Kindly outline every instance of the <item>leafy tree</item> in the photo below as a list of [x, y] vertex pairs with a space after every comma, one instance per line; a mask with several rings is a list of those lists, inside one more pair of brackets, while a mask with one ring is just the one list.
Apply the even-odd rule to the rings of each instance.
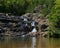
[[53, 0], [0, 0], [0, 12], [7, 13], [11, 13], [17, 15], [21, 15], [28, 12], [33, 12], [34, 8], [39, 5], [42, 5], [42, 7], [45, 3], [47, 7], [44, 9], [42, 11], [43, 14], [47, 14], [49, 9], [50, 12], [51, 5]]
[[52, 10], [50, 14], [49, 20], [52, 22], [52, 27], [51, 25], [52, 30], [56, 31], [54, 32], [56, 33], [60, 33], [60, 1], [59, 3], [60, 0], [56, 0], [55, 3], [55, 5], [54, 5]]

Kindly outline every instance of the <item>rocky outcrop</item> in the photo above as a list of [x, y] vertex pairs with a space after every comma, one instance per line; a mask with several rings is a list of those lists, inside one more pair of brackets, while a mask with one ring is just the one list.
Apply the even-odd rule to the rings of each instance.
[[[46, 5], [44, 4], [42, 5], [40, 5], [34, 9], [33, 13], [27, 13], [21, 16], [16, 16], [9, 14], [11, 13], [7, 14], [3, 13], [5, 14], [1, 13], [0, 14], [0, 28], [2, 28], [0, 31], [4, 32], [4, 34], [8, 35], [9, 34], [12, 36], [17, 36], [24, 35], [28, 33], [28, 35], [30, 31], [32, 35], [35, 34], [33, 35], [37, 34], [41, 34], [39, 33], [44, 32], [48, 30], [47, 28], [49, 27], [49, 22], [47, 17], [44, 17], [44, 14], [41, 12], [44, 7], [45, 9]], [[34, 28], [35, 27], [37, 31], [37, 33], [32, 33], [33, 26], [31, 24], [32, 22], [36, 22], [33, 24], [35, 24]], [[3, 31], [2, 30], [3, 28]]]
[[32, 26], [31, 24], [33, 21], [35, 26], [34, 27], [36, 28], [38, 24], [36, 24], [37, 22], [32, 19], [29, 18], [25, 16], [16, 16], [10, 15], [6, 14], [8, 15], [0, 14], [1, 15], [0, 18], [0, 33], [1, 31], [0, 35], [2, 32], [4, 35], [11, 36], [18, 36], [29, 33], [30, 32], [31, 32], [33, 27]]

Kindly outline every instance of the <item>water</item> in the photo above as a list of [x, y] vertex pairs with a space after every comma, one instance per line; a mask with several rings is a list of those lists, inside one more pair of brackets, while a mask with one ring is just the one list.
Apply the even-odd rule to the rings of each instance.
[[5, 38], [0, 38], [0, 48], [60, 48], [60, 39], [56, 39], [50, 38], [50, 39], [38, 37], [26, 37], [22, 38], [18, 37], [13, 38], [7, 37], [3, 37]]

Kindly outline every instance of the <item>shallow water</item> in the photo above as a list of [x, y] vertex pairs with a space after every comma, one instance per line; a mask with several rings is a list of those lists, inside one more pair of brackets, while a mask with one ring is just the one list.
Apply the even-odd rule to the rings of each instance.
[[36, 37], [23, 37], [25, 38], [15, 37], [17, 38], [3, 37], [5, 38], [0, 38], [0, 48], [60, 48], [60, 39], [56, 39], [50, 38], [51, 39], [46, 38]]

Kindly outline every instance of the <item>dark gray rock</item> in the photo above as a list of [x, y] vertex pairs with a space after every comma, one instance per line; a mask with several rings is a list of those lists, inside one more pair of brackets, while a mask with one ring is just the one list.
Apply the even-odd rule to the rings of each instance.
[[[38, 28], [37, 25], [39, 24], [37, 22], [33, 20], [28, 17], [24, 16], [13, 16], [7, 15], [9, 16], [5, 15], [1, 15], [3, 16], [0, 16], [0, 26], [2, 27], [0, 31], [0, 32], [4, 33], [10, 31], [11, 31], [12, 34], [15, 34], [16, 31], [16, 35], [17, 34], [21, 34], [19, 35], [26, 34], [32, 31], [33, 28], [31, 24], [33, 21], [35, 26], [33, 27]], [[4, 30], [2, 29], [5, 28]], [[21, 33], [19, 33], [19, 32], [20, 32]]]

